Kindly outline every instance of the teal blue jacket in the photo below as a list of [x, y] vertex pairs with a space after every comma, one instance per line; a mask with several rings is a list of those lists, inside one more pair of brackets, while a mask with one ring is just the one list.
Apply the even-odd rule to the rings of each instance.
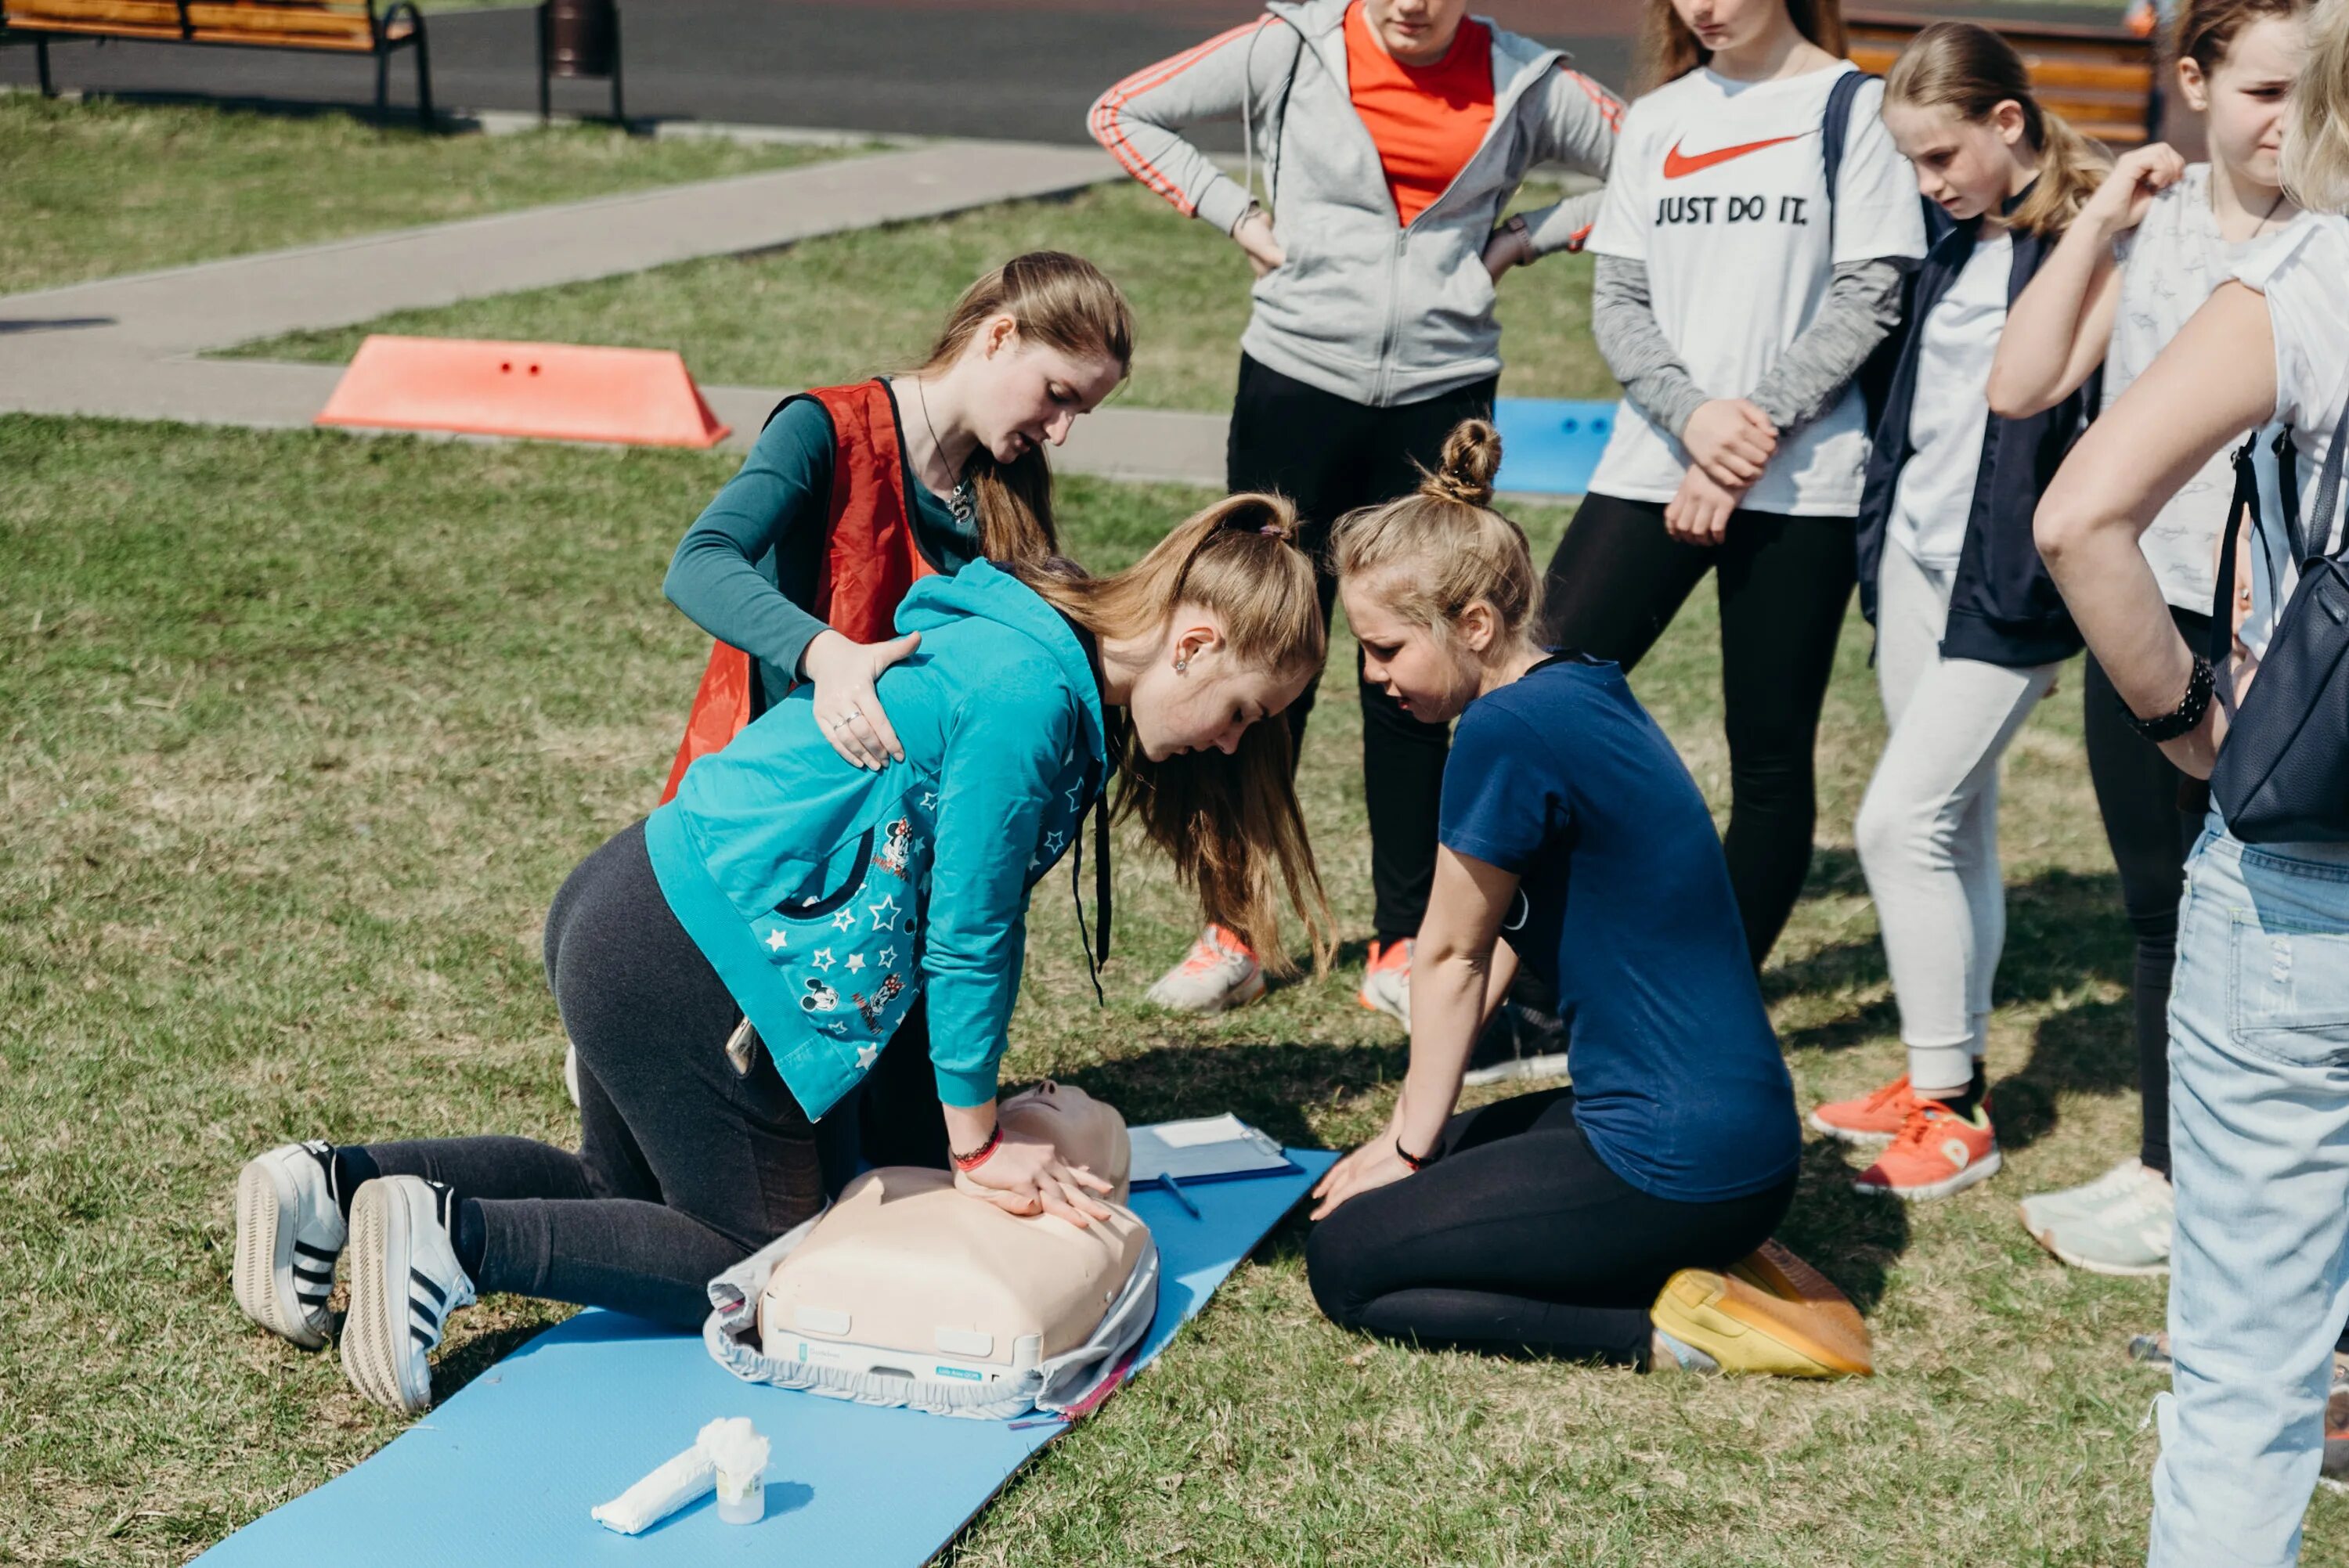
[[819, 732], [804, 683], [720, 750], [697, 760], [645, 830], [652, 866], [668, 904], [759, 1032], [784, 1081], [811, 1117], [822, 1117], [862, 1078], [915, 1001], [926, 994], [931, 1055], [941, 1100], [962, 1107], [992, 1098], [1021, 975], [1028, 892], [1069, 848], [1107, 772], [1101, 692], [1088, 654], [1067, 621], [1022, 583], [984, 562], [916, 583], [895, 616], [898, 633], [921, 632], [919, 652], [883, 674], [876, 689], [906, 758], [876, 773], [844, 762]]

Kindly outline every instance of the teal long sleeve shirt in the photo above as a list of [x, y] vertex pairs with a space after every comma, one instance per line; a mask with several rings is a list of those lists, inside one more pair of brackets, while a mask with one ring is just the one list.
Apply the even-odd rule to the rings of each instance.
[[[826, 625], [813, 612], [829, 523], [835, 438], [830, 416], [821, 402], [806, 397], [787, 404], [766, 426], [741, 468], [710, 501], [677, 547], [662, 588], [667, 598], [710, 635], [751, 655], [760, 665], [760, 711], [779, 698], [798, 680], [804, 648]], [[934, 567], [951, 575], [978, 556], [978, 533], [908, 472], [905, 478], [917, 545]]]

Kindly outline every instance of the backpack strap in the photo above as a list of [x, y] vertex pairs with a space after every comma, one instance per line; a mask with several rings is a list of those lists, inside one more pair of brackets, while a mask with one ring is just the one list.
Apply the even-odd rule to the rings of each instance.
[[2340, 555], [2349, 549], [2349, 528], [2344, 528], [2343, 542], [2338, 548], [2327, 549], [2344, 478], [2344, 460], [2349, 458], [2349, 407], [2344, 407], [2344, 414], [2335, 429], [2320, 473], [2313, 509], [2319, 531], [2308, 542], [2302, 560]]
[[1882, 80], [1878, 77], [1856, 69], [1843, 74], [1832, 84], [1821, 123], [1821, 143], [1826, 191], [1830, 242], [1832, 246], [1840, 171], [1848, 142], [1851, 124], [1859, 90], [1865, 82]]
[[2259, 506], [2259, 488], [2253, 457], [2259, 434], [2255, 429], [2231, 455], [2236, 481], [2220, 544], [2206, 657], [2217, 672], [2228, 671], [2235, 631], [2234, 609], [2239, 542], [2246, 519], [2256, 515]]

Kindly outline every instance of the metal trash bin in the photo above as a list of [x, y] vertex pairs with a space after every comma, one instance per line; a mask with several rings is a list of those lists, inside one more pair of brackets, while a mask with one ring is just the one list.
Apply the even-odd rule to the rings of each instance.
[[612, 85], [612, 119], [625, 124], [623, 105], [620, 23], [616, 0], [543, 0], [538, 8], [540, 108], [543, 122], [551, 119], [551, 80], [556, 77], [574, 79], [609, 79]]

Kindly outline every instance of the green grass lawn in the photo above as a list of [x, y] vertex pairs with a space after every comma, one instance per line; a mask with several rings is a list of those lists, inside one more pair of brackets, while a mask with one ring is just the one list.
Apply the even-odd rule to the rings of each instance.
[[[538, 968], [545, 904], [579, 857], [650, 805], [705, 646], [657, 591], [670, 544], [732, 464], [719, 455], [472, 445], [0, 418], [0, 1563], [172, 1564], [375, 1450], [402, 1425], [350, 1393], [333, 1357], [304, 1355], [247, 1326], [229, 1297], [229, 1193], [241, 1160], [280, 1140], [505, 1131], [570, 1140], [558, 1024]], [[2142, 1560], [2156, 1377], [2125, 1359], [2126, 1335], [2159, 1321], [2162, 1285], [2066, 1272], [2032, 1245], [2012, 1216], [2019, 1194], [2091, 1175], [2134, 1146], [2126, 935], [2080, 758], [2075, 672], [2016, 745], [2004, 804], [2013, 929], [1992, 1035], [2008, 1171], [1951, 1202], [1907, 1209], [1851, 1195], [1846, 1155], [1815, 1140], [1787, 1238], [1850, 1291], [1873, 1323], [1881, 1377], [1834, 1386], [1688, 1379], [1407, 1351], [1341, 1335], [1315, 1314], [1301, 1269], [1302, 1221], [1279, 1229], [1153, 1372], [1042, 1458], [959, 1541], [957, 1563], [2120, 1564]], [[1301, 777], [1317, 846], [1350, 940], [1346, 967], [1217, 1022], [1151, 1015], [1134, 999], [1195, 923], [1162, 868], [1130, 845], [1118, 865], [1118, 947], [1106, 1012], [1092, 1004], [1065, 896], [1039, 898], [1009, 1073], [1063, 1075], [1143, 1119], [1232, 1108], [1289, 1140], [1346, 1145], [1381, 1119], [1405, 1060], [1401, 1031], [1352, 1002], [1370, 906], [1354, 713], [1340, 700], [1317, 716]], [[1857, 624], [1826, 715], [1821, 857], [1766, 985], [1805, 1101], [1887, 1078], [1901, 1061], [1872, 920], [1847, 829], [1881, 735]], [[1701, 595], [1635, 680], [1717, 803], [1723, 786], [1712, 606]], [[1199, 495], [1067, 480], [1067, 536], [1098, 567], [1131, 559]], [[558, 1311], [500, 1297], [458, 1317], [439, 1374], [444, 1396]], [[2315, 1500], [2306, 1561], [2336, 1563], [2349, 1549], [2349, 1500]], [[1547, 542], [1563, 514], [1526, 515]]]
[[603, 128], [573, 125], [507, 136], [435, 134], [335, 113], [293, 118], [200, 107], [132, 105], [98, 98], [75, 102], [11, 92], [0, 98], [0, 294], [367, 232], [460, 219], [509, 209], [765, 170], [843, 155], [840, 149], [797, 146], [740, 146], [719, 139], [648, 140]]
[[[917, 362], [961, 287], [1006, 258], [1030, 249], [1061, 248], [1091, 257], [1127, 291], [1139, 320], [1133, 377], [1117, 398], [1134, 406], [1226, 411], [1229, 406], [1251, 280], [1247, 260], [1231, 242], [1132, 182], [1117, 182], [1061, 201], [1010, 203], [925, 222], [824, 237], [758, 256], [695, 261], [628, 276], [397, 313], [349, 328], [288, 335], [240, 347], [240, 356], [343, 363], [368, 332], [678, 348], [697, 378], [711, 385], [812, 386], [831, 384]], [[1500, 315], [1508, 365], [1502, 390], [1515, 396], [1613, 397], [1617, 387], [1587, 335], [1590, 263], [1581, 256], [1556, 256], [1502, 279]]]

